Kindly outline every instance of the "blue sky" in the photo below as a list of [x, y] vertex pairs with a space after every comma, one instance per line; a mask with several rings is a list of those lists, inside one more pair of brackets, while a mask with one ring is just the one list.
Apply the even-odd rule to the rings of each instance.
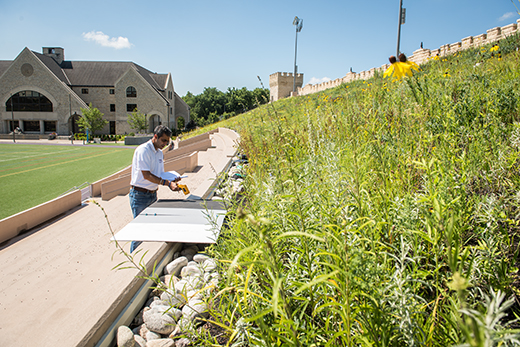
[[[230, 87], [253, 89], [260, 86], [257, 75], [261, 77], [265, 86], [269, 86], [269, 75], [278, 71], [293, 72], [295, 31], [292, 21], [296, 15], [304, 20], [303, 29], [298, 35], [298, 68], [304, 75], [304, 84], [328, 78], [332, 79], [343, 77], [351, 68], [357, 72], [386, 64], [388, 56], [395, 54], [396, 49], [399, 0], [348, 1], [330, 0], [314, 1], [270, 0], [258, 1], [236, 0], [207, 1], [171, 0], [138, 1], [130, 0], [51, 1], [29, 0], [22, 2], [0, 0], [0, 60], [12, 60], [26, 47], [39, 53], [43, 47], [64, 47], [66, 60], [132, 61], [154, 72], [163, 73], [171, 72], [177, 93], [182, 96], [188, 91], [198, 95], [206, 87], [215, 87], [223, 91]], [[444, 44], [456, 42], [467, 36], [476, 36], [493, 27], [510, 24], [520, 18], [511, 0], [402, 0], [407, 12], [406, 23], [402, 26], [401, 51], [410, 56], [423, 42], [425, 48], [435, 49]]]

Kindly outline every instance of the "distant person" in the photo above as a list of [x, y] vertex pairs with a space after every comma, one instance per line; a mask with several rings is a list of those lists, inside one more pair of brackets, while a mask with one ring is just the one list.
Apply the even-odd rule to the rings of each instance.
[[[160, 177], [164, 172], [164, 159], [162, 149], [170, 143], [170, 139], [172, 132], [169, 128], [163, 125], [160, 125], [155, 128], [153, 138], [137, 147], [134, 153], [132, 162], [131, 183], [131, 189], [129, 194], [130, 204], [134, 218], [136, 218], [142, 211], [153, 203], [157, 201], [157, 190], [159, 184], [167, 186], [173, 191], [179, 191], [180, 189], [175, 182], [180, 181], [180, 177], [173, 181], [165, 180]], [[131, 245], [130, 254], [142, 243], [139, 241], [132, 241]]]

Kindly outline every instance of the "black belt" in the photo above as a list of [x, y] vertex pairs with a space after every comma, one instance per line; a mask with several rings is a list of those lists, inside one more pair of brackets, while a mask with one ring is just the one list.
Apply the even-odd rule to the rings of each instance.
[[131, 186], [134, 190], [145, 193], [154, 193], [158, 190], [157, 189], [152, 191], [153, 190], [150, 190], [143, 188], [135, 186]]

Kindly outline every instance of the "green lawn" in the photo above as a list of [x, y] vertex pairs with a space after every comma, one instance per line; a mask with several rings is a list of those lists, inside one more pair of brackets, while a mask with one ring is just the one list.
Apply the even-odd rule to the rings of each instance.
[[0, 219], [4, 218], [57, 197], [75, 186], [79, 186], [85, 182], [92, 183], [122, 169], [131, 164], [134, 148], [114, 146], [110, 148], [95, 146], [68, 146], [46, 145], [0, 144]]

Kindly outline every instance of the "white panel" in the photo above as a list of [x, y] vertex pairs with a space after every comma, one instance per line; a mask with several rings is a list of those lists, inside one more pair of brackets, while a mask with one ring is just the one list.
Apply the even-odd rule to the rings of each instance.
[[[191, 208], [158, 208], [153, 206], [144, 210], [140, 215], [118, 232], [111, 240], [124, 241], [149, 241], [172, 242], [197, 243], [215, 243], [218, 237], [226, 212], [223, 210], [210, 210]], [[217, 225], [211, 225], [208, 213], [212, 216], [211, 218]]]

